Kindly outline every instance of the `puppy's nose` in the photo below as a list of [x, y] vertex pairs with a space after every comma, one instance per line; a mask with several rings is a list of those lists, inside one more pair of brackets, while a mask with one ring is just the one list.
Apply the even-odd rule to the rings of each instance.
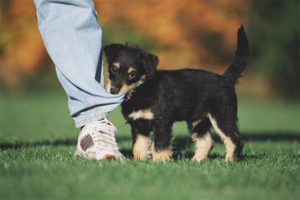
[[119, 91], [119, 89], [113, 87], [110, 89], [110, 93], [113, 94], [117, 94]]

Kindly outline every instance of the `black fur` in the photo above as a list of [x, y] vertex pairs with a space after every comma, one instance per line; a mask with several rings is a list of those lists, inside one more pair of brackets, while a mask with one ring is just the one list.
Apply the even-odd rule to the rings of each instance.
[[247, 64], [247, 60], [249, 52], [248, 41], [242, 25], [241, 27], [238, 31], [237, 35], [238, 39], [237, 46], [237, 50], [235, 55], [235, 59], [234, 61], [224, 73], [224, 77], [228, 79], [233, 85], [236, 84], [236, 83], [241, 76], [241, 74], [244, 70]]
[[[137, 134], [149, 136], [150, 132], [154, 131], [154, 150], [160, 152], [169, 148], [172, 143], [172, 124], [176, 121], [187, 121], [190, 130], [197, 133], [197, 137], [201, 138], [212, 126], [211, 122], [208, 117], [208, 113], [215, 119], [219, 128], [237, 146], [234, 150], [235, 156], [239, 156], [244, 144], [243, 140], [241, 139], [237, 125], [237, 99], [234, 86], [242, 72], [245, 68], [248, 55], [248, 40], [242, 26], [238, 31], [238, 44], [234, 62], [228, 68], [222, 76], [218, 74], [202, 70], [191, 69], [173, 70], [175, 71], [156, 70], [158, 63], [158, 57], [138, 49], [118, 44], [113, 44], [105, 47], [104, 51], [107, 57], [109, 66], [109, 78], [111, 82], [110, 93], [118, 93], [124, 85], [129, 86], [130, 90], [126, 91], [126, 99], [122, 104], [122, 111], [125, 118], [132, 128], [133, 144], [135, 143]], [[149, 109], [153, 114], [153, 118], [142, 117], [137, 119], [130, 117], [131, 113]], [[128, 74], [129, 68], [134, 69], [134, 77]], [[114, 63], [119, 63], [119, 68], [114, 70]], [[196, 121], [200, 121], [197, 125], [193, 124]]]

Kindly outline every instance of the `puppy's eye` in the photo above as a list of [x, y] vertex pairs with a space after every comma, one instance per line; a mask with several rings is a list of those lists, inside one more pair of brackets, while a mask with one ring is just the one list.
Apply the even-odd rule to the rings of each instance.
[[114, 73], [118, 70], [117, 67], [111, 67], [110, 70], [113, 74]]
[[134, 79], [136, 77], [137, 73], [138, 72], [133, 71], [129, 73], [128, 76], [130, 80]]

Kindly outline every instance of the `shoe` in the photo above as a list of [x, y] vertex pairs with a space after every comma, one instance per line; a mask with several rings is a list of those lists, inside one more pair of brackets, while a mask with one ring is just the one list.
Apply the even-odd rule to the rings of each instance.
[[81, 130], [79, 134], [77, 145], [77, 149], [74, 154], [76, 156], [82, 156], [89, 159], [103, 160], [107, 159], [124, 160], [125, 158], [119, 150], [118, 147], [115, 136], [116, 132], [117, 131], [115, 127], [108, 119], [104, 118], [104, 119], [90, 123], [84, 126]]

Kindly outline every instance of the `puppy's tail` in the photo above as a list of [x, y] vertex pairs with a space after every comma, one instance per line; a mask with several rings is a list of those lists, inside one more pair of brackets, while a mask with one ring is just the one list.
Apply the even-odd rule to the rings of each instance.
[[238, 80], [242, 75], [241, 75], [245, 68], [246, 68], [248, 55], [249, 54], [249, 50], [247, 37], [243, 27], [242, 25], [238, 30], [237, 35], [237, 50], [235, 54], [235, 58], [233, 62], [224, 73], [223, 76], [233, 85], [235, 85], [236, 84]]

